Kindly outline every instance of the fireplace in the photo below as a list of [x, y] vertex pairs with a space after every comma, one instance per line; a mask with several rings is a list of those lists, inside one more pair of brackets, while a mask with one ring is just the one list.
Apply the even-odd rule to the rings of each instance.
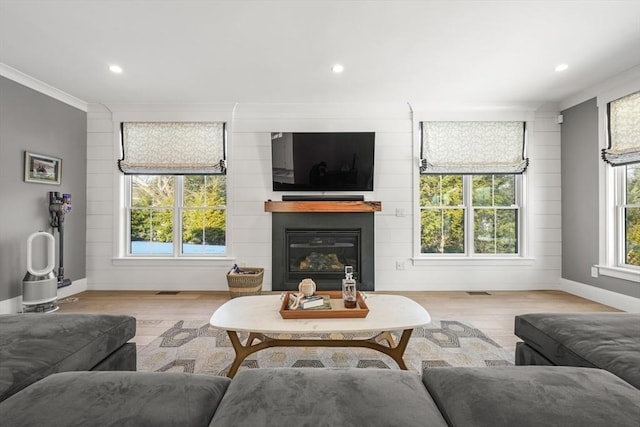
[[358, 280], [361, 261], [360, 229], [350, 230], [318, 230], [314, 228], [310, 229], [287, 229], [285, 231], [285, 269], [285, 276], [298, 281], [312, 276], [318, 279], [333, 280], [339, 280], [344, 276], [345, 266], [354, 266], [354, 278]]
[[318, 290], [341, 290], [341, 281], [344, 276], [344, 265], [351, 265], [354, 270], [354, 276], [360, 290], [374, 291], [374, 220], [373, 213], [315, 212], [274, 212], [272, 218], [272, 290], [297, 290], [299, 282], [305, 278], [313, 278]]

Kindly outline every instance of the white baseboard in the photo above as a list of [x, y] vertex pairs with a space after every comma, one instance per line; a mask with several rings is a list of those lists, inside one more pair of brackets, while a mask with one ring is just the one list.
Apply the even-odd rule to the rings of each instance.
[[628, 312], [636, 313], [640, 313], [640, 299], [610, 291], [581, 283], [560, 278], [560, 290], [606, 305]]
[[72, 284], [66, 287], [58, 289], [58, 299], [66, 298], [70, 296], [87, 290], [87, 278], [77, 280], [73, 281]]
[[[87, 279], [84, 278], [73, 281], [72, 284], [66, 287], [58, 289], [57, 295], [59, 300], [87, 290]], [[22, 312], [22, 295], [6, 300], [0, 301], [0, 314], [14, 314]]]
[[[623, 311], [640, 313], [640, 299], [606, 290], [566, 279], [560, 279], [558, 290], [564, 291], [596, 302], [610, 306]], [[87, 290], [87, 278], [76, 280], [69, 286], [58, 290], [58, 299], [62, 299]], [[0, 301], [0, 314], [12, 314], [21, 312], [22, 308], [22, 297], [18, 296], [7, 300]], [[536, 289], [553, 289], [557, 287], [546, 285], [537, 287], [532, 285], [531, 290]], [[227, 290], [227, 288], [207, 286], [206, 289], [196, 289], [199, 290]], [[446, 289], [428, 289], [431, 290], [455, 290], [450, 288]], [[103, 288], [110, 290], [114, 290], [113, 286]], [[163, 289], [138, 289], [141, 290], [165, 290]], [[266, 291], [271, 286], [265, 286]]]
[[[86, 290], [93, 291], [147, 291], [151, 292], [156, 291], [177, 291], [181, 292], [196, 291], [228, 291], [228, 285], [225, 283], [221, 284], [197, 283], [188, 283], [172, 284], [163, 283], [133, 284], [129, 283], [121, 284], [110, 283], [108, 284], [91, 284]], [[263, 290], [267, 290], [267, 285], [263, 284]]]
[[0, 314], [12, 314], [19, 313], [22, 309], [22, 295], [17, 297], [6, 300], [0, 301]]

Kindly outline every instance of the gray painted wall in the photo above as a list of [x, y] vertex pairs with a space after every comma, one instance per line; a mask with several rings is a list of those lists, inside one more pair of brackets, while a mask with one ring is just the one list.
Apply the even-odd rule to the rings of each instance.
[[[0, 301], [4, 301], [21, 295], [21, 283], [26, 271], [26, 240], [31, 233], [41, 230], [50, 232], [48, 208], [48, 192], [71, 193], [73, 210], [65, 219], [64, 265], [66, 277], [75, 280], [86, 278], [86, 113], [8, 79], [0, 77], [0, 282]], [[61, 186], [24, 182], [24, 151], [62, 158], [62, 177]], [[34, 261], [35, 267], [40, 268], [45, 265], [40, 241], [36, 246], [40, 249]], [[53, 234], [58, 237], [57, 231]]]
[[603, 276], [596, 278], [591, 277], [591, 266], [599, 263], [599, 224], [598, 187], [600, 154], [598, 135], [598, 110], [595, 98], [561, 112], [564, 117], [561, 131], [562, 211], [562, 278], [635, 297], [640, 299], [640, 283]]

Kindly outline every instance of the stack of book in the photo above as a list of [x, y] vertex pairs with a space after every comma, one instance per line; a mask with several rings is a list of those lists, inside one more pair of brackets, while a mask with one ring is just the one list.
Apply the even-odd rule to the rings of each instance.
[[[331, 309], [330, 295], [312, 295], [314, 296], [306, 297], [302, 298], [295, 309], [301, 310], [322, 309]], [[291, 299], [295, 302], [295, 297]], [[295, 303], [294, 302], [289, 304], [290, 306]]]

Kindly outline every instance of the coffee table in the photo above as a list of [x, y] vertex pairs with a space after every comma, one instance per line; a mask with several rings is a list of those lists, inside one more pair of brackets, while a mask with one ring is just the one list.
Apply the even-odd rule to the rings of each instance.
[[[281, 304], [281, 295], [246, 296], [233, 299], [225, 303], [214, 312], [210, 320], [211, 326], [226, 330], [236, 354], [228, 375], [233, 378], [244, 359], [251, 354], [266, 348], [276, 347], [364, 347], [379, 351], [391, 357], [401, 369], [408, 370], [402, 358], [413, 329], [428, 324], [431, 320], [428, 312], [419, 304], [404, 296], [385, 294], [367, 294], [366, 304], [370, 308], [366, 318], [283, 319], [279, 311]], [[322, 334], [341, 333], [368, 333], [376, 334], [369, 339], [347, 339], [315, 338], [289, 339], [275, 338], [268, 335], [293, 334]], [[391, 332], [397, 330], [403, 330], [400, 340], [396, 344]], [[238, 332], [249, 332], [245, 345], [241, 343]]]

